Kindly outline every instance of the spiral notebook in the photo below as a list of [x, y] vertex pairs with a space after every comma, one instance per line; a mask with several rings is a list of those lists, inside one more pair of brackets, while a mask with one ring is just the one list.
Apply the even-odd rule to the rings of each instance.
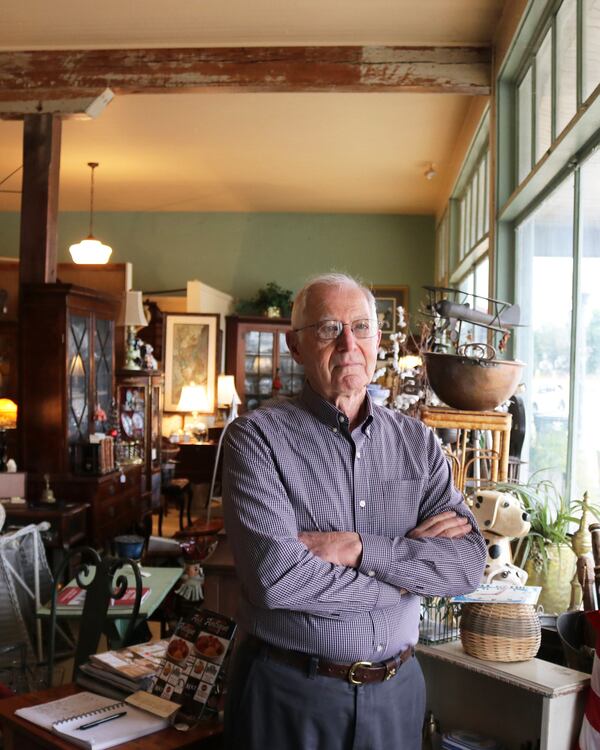
[[[87, 692], [81, 692], [63, 699], [35, 706], [16, 710], [15, 714], [73, 742], [89, 750], [102, 750], [156, 732], [168, 726], [169, 721], [122, 702], [117, 702], [113, 699]], [[95, 727], [83, 728], [91, 723], [98, 723]], [[109, 717], [116, 717], [102, 723], [98, 722]]]

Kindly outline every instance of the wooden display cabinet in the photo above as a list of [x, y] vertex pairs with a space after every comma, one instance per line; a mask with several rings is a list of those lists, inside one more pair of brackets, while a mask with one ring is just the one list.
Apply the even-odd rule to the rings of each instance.
[[[293, 360], [285, 339], [285, 333], [291, 329], [290, 319], [279, 318], [227, 316], [226, 321], [226, 372], [235, 376], [236, 389], [241, 400], [240, 411], [252, 410], [275, 395], [289, 397], [298, 394], [302, 388], [304, 381], [303, 368]], [[282, 387], [274, 393], [273, 384], [277, 374]]]
[[90, 504], [88, 539], [94, 546], [103, 547], [117, 534], [127, 531], [146, 514], [141, 495], [141, 466], [99, 475], [85, 472], [86, 464], [78, 459], [89, 444], [89, 436], [104, 426], [94, 418], [98, 409], [109, 415], [114, 394], [115, 324], [120, 302], [117, 298], [66, 283], [25, 285], [22, 290], [20, 316], [21, 349], [19, 367], [19, 438], [22, 467], [28, 474], [27, 499], [34, 504], [42, 499], [43, 475], [47, 474], [56, 497], [67, 502], [86, 502]]
[[164, 378], [161, 372], [142, 370], [120, 370], [117, 374], [116, 399], [119, 419], [120, 439], [117, 444], [117, 459], [120, 466], [138, 464], [142, 466], [142, 485], [145, 491], [151, 493], [152, 508], [158, 508], [160, 504], [161, 438], [161, 419]]

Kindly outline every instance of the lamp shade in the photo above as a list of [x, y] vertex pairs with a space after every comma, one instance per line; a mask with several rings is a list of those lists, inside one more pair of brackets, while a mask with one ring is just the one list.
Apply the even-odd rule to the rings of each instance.
[[69, 251], [74, 263], [79, 264], [107, 264], [112, 252], [111, 247], [90, 236], [80, 242], [70, 246]]
[[192, 383], [182, 387], [180, 399], [176, 410], [184, 412], [197, 412], [206, 413], [210, 412], [210, 405], [208, 401], [207, 391], [205, 386]]
[[228, 407], [232, 405], [232, 403], [238, 404], [242, 403], [235, 389], [235, 380], [233, 375], [218, 375], [218, 388], [217, 399], [219, 407]]
[[118, 325], [140, 327], [144, 327], [149, 324], [144, 313], [142, 295], [142, 291], [126, 291], [122, 304], [117, 324]]
[[17, 425], [17, 418], [18, 408], [15, 402], [6, 398], [2, 398], [0, 401], [0, 429], [15, 429]]

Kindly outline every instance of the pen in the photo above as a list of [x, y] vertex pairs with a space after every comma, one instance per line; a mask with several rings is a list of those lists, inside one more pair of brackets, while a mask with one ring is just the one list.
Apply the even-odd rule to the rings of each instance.
[[99, 719], [92, 722], [81, 725], [76, 729], [80, 730], [86, 730], [97, 726], [102, 724], [122, 717], [128, 713], [125, 711], [119, 713], [110, 715]]

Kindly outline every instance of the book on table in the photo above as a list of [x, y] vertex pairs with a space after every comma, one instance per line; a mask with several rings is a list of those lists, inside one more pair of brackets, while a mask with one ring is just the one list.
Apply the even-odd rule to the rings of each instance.
[[[85, 600], [86, 590], [77, 586], [66, 586], [58, 593], [57, 600], [57, 607], [63, 607], [72, 608], [83, 607]], [[133, 607], [135, 602], [136, 595], [136, 591], [135, 587], [128, 587], [121, 598], [110, 600], [109, 607]], [[140, 604], [144, 602], [149, 595], [151, 590], [147, 587], [143, 587], [141, 595]]]
[[18, 709], [15, 714], [73, 742], [89, 750], [102, 750], [154, 733], [168, 726], [168, 720], [123, 702], [116, 702], [111, 698], [97, 695], [90, 692], [82, 692], [55, 701], [30, 707]]
[[89, 656], [90, 663], [95, 666], [131, 680], [141, 680], [155, 675], [159, 669], [168, 645], [168, 639], [156, 642], [139, 645]]

